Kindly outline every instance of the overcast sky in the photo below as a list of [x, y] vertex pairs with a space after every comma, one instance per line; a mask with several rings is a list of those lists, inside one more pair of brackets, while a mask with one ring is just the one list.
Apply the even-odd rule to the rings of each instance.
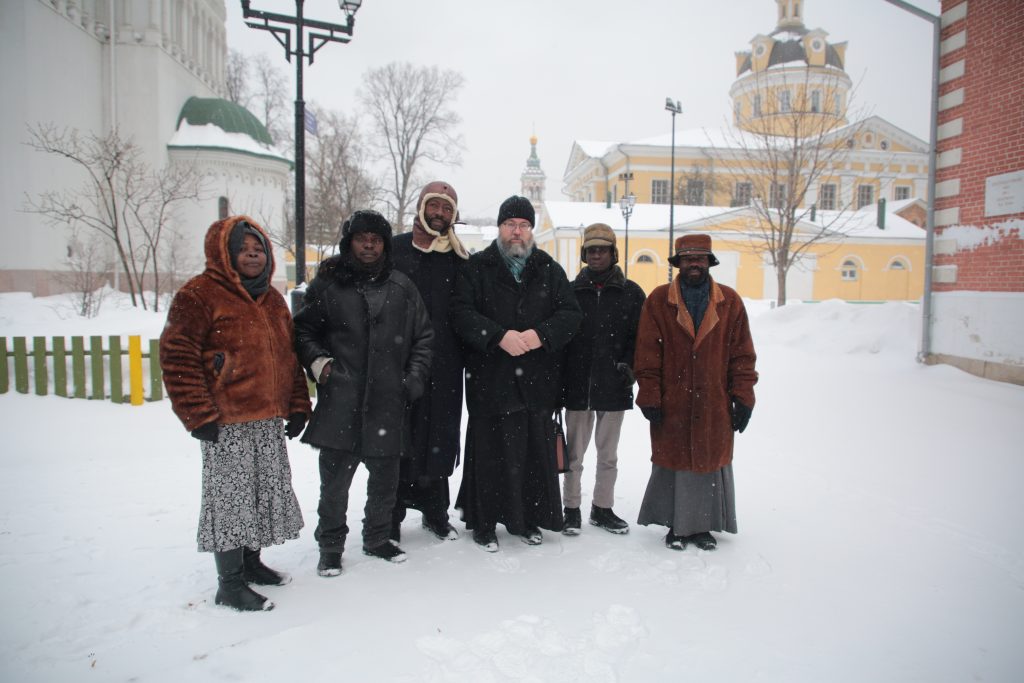
[[[461, 167], [431, 169], [429, 177], [447, 179], [459, 191], [462, 216], [495, 216], [501, 200], [520, 190], [519, 178], [530, 152], [529, 137], [535, 132], [549, 200], [563, 199], [561, 181], [573, 140], [629, 141], [671, 132], [671, 115], [663, 109], [666, 96], [680, 101], [683, 111], [676, 119], [676, 130], [722, 126], [732, 109], [727, 92], [736, 77], [734, 52], [748, 49], [751, 37], [774, 30], [778, 12], [775, 0], [383, 0], [365, 0], [356, 17], [354, 38], [349, 44], [326, 44], [304, 73], [305, 101], [349, 114], [357, 113], [356, 91], [366, 70], [398, 60], [460, 71], [467, 82], [454, 101], [466, 147]], [[931, 76], [931, 24], [883, 0], [803, 0], [805, 26], [826, 30], [829, 42], [848, 42], [846, 70], [856, 86], [854, 107], [882, 117], [927, 141]], [[284, 62], [284, 51], [269, 33], [244, 26], [239, 0], [226, 0], [228, 45], [249, 55], [262, 50], [275, 59], [292, 79], [290, 96], [294, 98], [294, 67]], [[305, 0], [306, 17], [344, 23], [335, 0]], [[252, 8], [295, 14], [295, 0], [252, 0]], [[921, 9], [938, 14], [939, 0], [912, 0]]]

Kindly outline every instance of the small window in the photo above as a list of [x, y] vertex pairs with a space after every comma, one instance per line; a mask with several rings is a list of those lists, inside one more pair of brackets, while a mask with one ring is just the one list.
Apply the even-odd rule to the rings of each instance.
[[753, 99], [753, 115], [756, 117], [760, 117], [762, 114], [761, 94], [756, 94]]
[[889, 141], [887, 140], [882, 140], [880, 143], [880, 148], [884, 151], [889, 149], [890, 145]]
[[857, 264], [852, 260], [848, 259], [843, 262], [841, 270], [841, 279], [844, 281], [854, 281], [858, 280], [858, 269]]
[[662, 179], [652, 180], [651, 190], [652, 204], [665, 204], [669, 203], [669, 181]]
[[814, 113], [819, 113], [821, 110], [821, 92], [817, 90], [813, 90], [811, 94], [811, 111]]
[[902, 200], [906, 200], [910, 198], [910, 192], [911, 188], [908, 186], [896, 186], [894, 189], [894, 199], [898, 201]]
[[859, 209], [874, 203], [874, 187], [870, 185], [859, 185], [857, 193], [857, 208]]
[[750, 205], [752, 197], [752, 182], [736, 182], [734, 192], [733, 206], [746, 206]]
[[686, 189], [685, 204], [693, 206], [700, 206], [704, 205], [704, 197], [705, 185], [702, 180], [688, 179], [686, 185]]
[[819, 190], [818, 205], [822, 210], [836, 210], [836, 185], [833, 183], [825, 183], [821, 185]]
[[902, 271], [906, 270], [906, 263], [899, 259], [896, 259], [891, 262], [890, 266], [890, 270], [895, 270]]
[[218, 199], [218, 220], [223, 220], [229, 216], [229, 202], [228, 198], [224, 196], [220, 196]]
[[841, 97], [839, 94], [835, 94], [833, 100], [834, 98], [834, 112], [837, 116], [841, 116]]
[[642, 254], [636, 258], [636, 263], [654, 263], [652, 257], [646, 254]]
[[769, 204], [770, 208], [785, 208], [785, 204], [787, 199], [787, 186], [782, 183], [772, 183], [770, 190]]
[[783, 90], [778, 93], [779, 101], [779, 111], [785, 113], [791, 111], [791, 96], [789, 90]]
[[739, 123], [742, 117], [742, 102], [737, 100], [734, 104], [734, 122]]

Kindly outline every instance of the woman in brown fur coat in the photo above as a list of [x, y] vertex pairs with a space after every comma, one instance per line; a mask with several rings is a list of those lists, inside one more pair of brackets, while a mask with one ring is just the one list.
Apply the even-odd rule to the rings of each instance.
[[300, 434], [311, 410], [307, 386], [294, 353], [291, 317], [282, 294], [269, 286], [274, 264], [268, 237], [258, 225], [242, 215], [213, 223], [205, 238], [206, 270], [190, 280], [175, 294], [160, 341], [160, 359], [166, 388], [176, 415], [201, 445], [203, 461], [202, 496], [198, 537], [199, 551], [214, 552], [219, 581], [215, 603], [246, 611], [271, 610], [274, 604], [246, 584], [283, 585], [291, 578], [261, 564], [260, 548], [298, 537], [304, 522], [293, 490], [285, 438]]

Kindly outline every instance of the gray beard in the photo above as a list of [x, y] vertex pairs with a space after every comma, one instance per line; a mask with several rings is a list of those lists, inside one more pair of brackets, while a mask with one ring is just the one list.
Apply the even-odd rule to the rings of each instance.
[[500, 252], [506, 255], [517, 258], [527, 258], [531, 254], [534, 247], [534, 242], [531, 236], [528, 240], [525, 240], [523, 244], [506, 244], [500, 238], [496, 241]]

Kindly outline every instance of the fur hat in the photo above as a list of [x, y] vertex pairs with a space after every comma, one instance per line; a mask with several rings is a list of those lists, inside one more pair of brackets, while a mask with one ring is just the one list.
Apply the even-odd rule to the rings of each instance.
[[680, 268], [681, 257], [685, 255], [707, 255], [709, 258], [709, 266], [715, 266], [720, 263], [711, 250], [711, 239], [709, 235], [703, 234], [687, 234], [677, 238], [675, 242], [675, 254], [668, 259], [670, 263], [673, 267]]
[[513, 195], [504, 201], [500, 207], [497, 220], [497, 225], [499, 226], [508, 219], [515, 218], [526, 220], [530, 222], [531, 226], [535, 226], [535, 210], [530, 200], [522, 196]]
[[613, 257], [612, 264], [618, 263], [618, 255], [616, 243], [616, 236], [612, 228], [606, 224], [602, 223], [593, 223], [584, 230], [580, 256], [581, 262], [586, 262], [586, 248], [594, 246], [607, 246], [611, 248]]
[[379, 212], [372, 210], [358, 210], [349, 216], [342, 226], [342, 235], [339, 245], [342, 252], [349, 252], [351, 241], [354, 234], [365, 232], [370, 232], [378, 235], [384, 240], [384, 250], [386, 254], [391, 254], [392, 226]]

